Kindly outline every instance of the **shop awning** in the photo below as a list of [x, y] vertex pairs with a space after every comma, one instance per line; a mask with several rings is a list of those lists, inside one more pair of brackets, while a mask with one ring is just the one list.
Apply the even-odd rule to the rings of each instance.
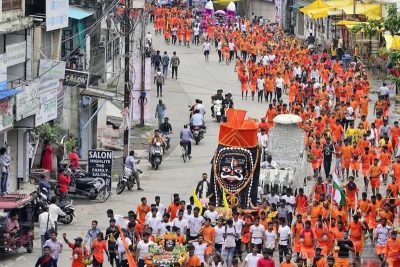
[[386, 43], [386, 49], [389, 50], [400, 50], [400, 36], [398, 35], [393, 35], [393, 36], [390, 34], [384, 34], [384, 36]]
[[94, 12], [86, 10], [76, 7], [70, 5], [68, 11], [68, 16], [71, 18], [78, 20], [80, 20], [90, 16], [94, 14]]
[[79, 94], [83, 95], [109, 100], [117, 99], [116, 98], [116, 92], [113, 92], [105, 90], [92, 88], [88, 88], [86, 89], [85, 89]]
[[23, 90], [17, 89], [9, 89], [11, 90], [6, 90], [0, 91], [0, 100], [2, 100], [8, 98], [12, 96], [14, 96]]
[[366, 22], [352, 21], [346, 20], [342, 20], [338, 22], [333, 25], [344, 26], [345, 26], [350, 29], [359, 24], [365, 23]]
[[[319, 0], [317, 0], [312, 3], [300, 9], [299, 10], [310, 17], [316, 19], [326, 17], [330, 15], [334, 15], [342, 13], [349, 15], [354, 15], [354, 0], [342, 0], [336, 1], [322, 2]], [[370, 19], [374, 19], [378, 20], [381, 19], [381, 4], [368, 4], [356, 3], [356, 14], [362, 15], [366, 15]]]

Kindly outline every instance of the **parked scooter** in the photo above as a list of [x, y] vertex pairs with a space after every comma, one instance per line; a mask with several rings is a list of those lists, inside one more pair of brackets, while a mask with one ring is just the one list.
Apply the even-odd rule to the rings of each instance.
[[[108, 185], [106, 179], [93, 177], [90, 177], [86, 171], [79, 169], [72, 171], [68, 166], [67, 169], [68, 174], [71, 178], [71, 183], [68, 189], [68, 194], [77, 195], [87, 197], [90, 199], [97, 199], [100, 203], [104, 203], [109, 197], [111, 193], [108, 189]], [[50, 183], [56, 195], [60, 196], [58, 181], [50, 180]], [[108, 182], [111, 182], [111, 179], [109, 177]]]
[[[123, 171], [123, 175], [121, 175], [119, 176], [119, 180], [117, 184], [116, 192], [117, 194], [121, 194], [125, 189], [126, 188], [129, 190], [131, 190], [135, 184], [136, 182], [136, 178], [142, 171], [136, 165], [136, 172], [129, 168], [124, 165]], [[135, 163], [137, 164], [141, 163], [140, 162], [140, 160]]]
[[162, 161], [163, 152], [163, 148], [161, 142], [154, 142], [156, 143], [150, 146], [149, 160], [152, 166], [155, 170], [157, 170]]

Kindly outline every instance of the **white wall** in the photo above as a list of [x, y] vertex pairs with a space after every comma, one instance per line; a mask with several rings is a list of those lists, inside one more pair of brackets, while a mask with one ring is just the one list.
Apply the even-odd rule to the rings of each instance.
[[275, 20], [275, 6], [274, 2], [268, 2], [264, 0], [254, 0], [249, 2], [249, 12], [250, 16], [253, 12], [256, 16], [262, 16], [267, 19], [274, 22]]

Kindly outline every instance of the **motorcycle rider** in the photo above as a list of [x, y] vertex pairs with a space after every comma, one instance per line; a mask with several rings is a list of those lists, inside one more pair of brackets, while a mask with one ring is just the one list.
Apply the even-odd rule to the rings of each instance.
[[191, 159], [191, 141], [193, 138], [193, 136], [191, 130], [189, 130], [187, 125], [184, 125], [184, 128], [181, 130], [180, 135], [180, 145], [183, 146], [187, 146], [187, 150], [188, 158]]
[[195, 110], [193, 116], [191, 117], [190, 124], [191, 130], [193, 130], [195, 126], [196, 127], [204, 128], [205, 130], [205, 125], [203, 116], [204, 115], [200, 114], [200, 110]]
[[205, 110], [204, 105], [203, 105], [201, 100], [200, 99], [196, 99], [195, 102], [195, 104], [190, 107], [189, 111], [191, 112], [190, 117], [191, 118], [197, 109], [200, 113], [203, 117], [205, 113]]
[[222, 89], [218, 89], [216, 94], [213, 96], [211, 96], [211, 104], [212, 104], [211, 108], [212, 116], [213, 117], [215, 116], [214, 109], [214, 105], [213, 105], [215, 100], [218, 100], [223, 101], [224, 99], [223, 94], [222, 96], [223, 91]]
[[150, 147], [149, 152], [149, 160], [151, 163], [153, 159], [152, 156], [153, 156], [152, 151], [153, 151], [152, 146], [155, 146], [157, 142], [161, 143], [161, 148], [166, 147], [167, 143], [166, 145], [165, 139], [159, 134], [162, 133], [158, 129], [154, 131], [154, 136], [152, 136], [149, 142]]
[[161, 124], [159, 130], [168, 137], [166, 138], [167, 148], [171, 147], [170, 146], [170, 137], [169, 139], [168, 134], [172, 134], [172, 127], [170, 123], [169, 122], [169, 118], [167, 117], [164, 118], [164, 123]]
[[125, 162], [125, 167], [130, 169], [131, 171], [132, 169], [132, 174], [136, 180], [137, 188], [137, 190], [142, 191], [144, 190], [140, 187], [140, 181], [138, 173], [137, 174], [138, 170], [136, 168], [136, 163], [134, 157], [134, 150], [130, 151], [129, 155], [126, 159]]

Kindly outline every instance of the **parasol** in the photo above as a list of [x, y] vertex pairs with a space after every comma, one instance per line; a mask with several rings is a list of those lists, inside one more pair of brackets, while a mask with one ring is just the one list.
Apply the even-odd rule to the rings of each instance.
[[215, 13], [215, 15], [226, 16], [226, 12], [222, 10], [217, 10]]

